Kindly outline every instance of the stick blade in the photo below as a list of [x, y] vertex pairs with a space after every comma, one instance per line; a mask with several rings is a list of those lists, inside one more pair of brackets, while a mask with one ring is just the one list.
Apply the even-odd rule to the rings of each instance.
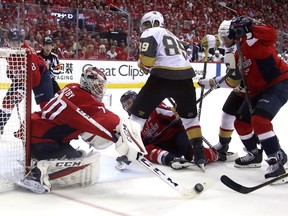
[[243, 186], [237, 183], [231, 179], [227, 176], [226, 175], [222, 175], [220, 179], [222, 183], [231, 189], [235, 191], [243, 194], [247, 194], [253, 191], [253, 188], [252, 190], [249, 188]]

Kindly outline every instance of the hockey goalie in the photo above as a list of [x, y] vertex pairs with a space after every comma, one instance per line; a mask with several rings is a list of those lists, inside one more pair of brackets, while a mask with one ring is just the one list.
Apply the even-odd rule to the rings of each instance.
[[[33, 113], [31, 124], [32, 128], [31, 149], [31, 157], [32, 159], [30, 172], [27, 176], [21, 183], [22, 186], [36, 193], [43, 193], [50, 192], [52, 188], [83, 186], [87, 186], [95, 184], [99, 178], [99, 163], [100, 153], [94, 149], [104, 149], [115, 143], [115, 148], [118, 153], [129, 161], [137, 160], [140, 154], [146, 154], [146, 152], [140, 136], [140, 125], [127, 119], [120, 119], [117, 115], [105, 108], [105, 104], [101, 102], [105, 92], [105, 85], [107, 81], [105, 74], [100, 70], [95, 67], [89, 67], [81, 74], [80, 84], [76, 83], [68, 84], [52, 99], [48, 103], [41, 111]], [[93, 150], [88, 153], [74, 149], [70, 144], [70, 141], [78, 138], [79, 135], [90, 145], [94, 147]]]

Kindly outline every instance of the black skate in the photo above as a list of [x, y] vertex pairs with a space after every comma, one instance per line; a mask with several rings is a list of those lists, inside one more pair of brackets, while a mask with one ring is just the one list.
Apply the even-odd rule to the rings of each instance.
[[248, 154], [242, 157], [237, 158], [235, 161], [234, 167], [241, 168], [260, 168], [263, 158], [262, 154], [262, 150], [259, 150], [257, 154], [253, 154], [252, 152], [249, 152], [245, 149], [244, 149], [247, 153]]

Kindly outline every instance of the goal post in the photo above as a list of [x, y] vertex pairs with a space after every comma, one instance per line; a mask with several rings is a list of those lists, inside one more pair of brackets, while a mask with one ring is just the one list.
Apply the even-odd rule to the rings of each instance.
[[8, 190], [15, 187], [13, 186], [23, 179], [26, 173], [26, 169], [30, 164], [30, 139], [31, 135], [30, 131], [31, 127], [30, 125], [32, 96], [32, 79], [31, 74], [28, 74], [27, 69], [29, 61], [27, 59], [26, 50], [23, 48], [19, 49], [5, 48], [0, 48], [0, 192]]

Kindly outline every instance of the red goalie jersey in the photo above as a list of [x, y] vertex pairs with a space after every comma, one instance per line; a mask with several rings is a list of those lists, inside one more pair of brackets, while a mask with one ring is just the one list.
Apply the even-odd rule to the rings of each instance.
[[[70, 107], [59, 97], [55, 97], [44, 107], [42, 111], [33, 113], [32, 116], [32, 143], [34, 144], [46, 142], [55, 142], [55, 141], [68, 144], [73, 139], [77, 139], [80, 134], [84, 132], [88, 132], [102, 137], [111, 141], [114, 140], [101, 131], [88, 121], [81, 116]], [[117, 115], [106, 109], [104, 104], [95, 98], [89, 93], [79, 87], [79, 84], [69, 84], [61, 91], [64, 91], [64, 96], [74, 104], [94, 119], [112, 134], [114, 134], [114, 130], [120, 121], [119, 117]]]

